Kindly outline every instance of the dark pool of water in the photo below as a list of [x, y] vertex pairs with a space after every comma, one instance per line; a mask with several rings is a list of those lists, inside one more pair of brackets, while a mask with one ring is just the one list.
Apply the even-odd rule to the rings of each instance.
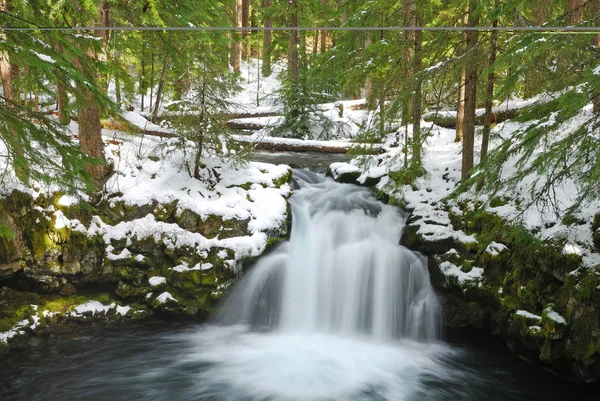
[[547, 401], [570, 400], [586, 401], [599, 400], [597, 387], [580, 387], [552, 376], [494, 347], [438, 344], [429, 345], [407, 342], [377, 344], [365, 339], [305, 333], [251, 333], [242, 328], [218, 328], [206, 326], [173, 326], [164, 324], [114, 328], [86, 327], [61, 336], [32, 339], [26, 348], [0, 357], [0, 400], [88, 400], [173, 400], [310, 400], [509, 401], [516, 400]]

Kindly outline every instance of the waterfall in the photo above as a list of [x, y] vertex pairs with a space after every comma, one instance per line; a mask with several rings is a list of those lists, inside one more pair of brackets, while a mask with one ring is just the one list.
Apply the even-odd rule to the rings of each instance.
[[368, 336], [377, 340], [404, 338], [421, 341], [436, 339], [439, 323], [439, 304], [430, 283], [426, 258], [398, 244], [405, 221], [399, 209], [379, 203], [370, 190], [352, 185], [337, 183], [323, 176], [304, 170], [295, 170], [294, 175], [296, 188], [291, 198], [292, 214], [292, 229], [290, 239], [259, 261], [235, 286], [216, 319], [219, 324], [247, 324], [257, 329], [296, 333], [319, 333]]

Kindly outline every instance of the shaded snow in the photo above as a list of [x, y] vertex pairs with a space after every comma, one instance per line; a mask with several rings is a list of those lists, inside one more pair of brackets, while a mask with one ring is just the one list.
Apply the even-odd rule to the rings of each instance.
[[440, 268], [444, 275], [448, 277], [455, 277], [460, 285], [471, 282], [477, 282], [482, 279], [483, 273], [483, 269], [478, 267], [474, 267], [468, 272], [463, 272], [459, 267], [449, 261], [445, 261], [440, 264]]
[[148, 280], [150, 285], [153, 287], [166, 283], [166, 279], [165, 277], [155, 276], [153, 277], [152, 277]]
[[157, 297], [157, 301], [162, 304], [162, 303], [166, 303], [168, 301], [172, 301], [176, 302], [178, 301], [174, 298], [172, 296], [169, 292], [164, 292]]

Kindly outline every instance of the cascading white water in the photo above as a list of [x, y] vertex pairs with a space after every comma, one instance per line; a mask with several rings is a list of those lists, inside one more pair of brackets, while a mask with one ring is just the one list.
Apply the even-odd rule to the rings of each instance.
[[379, 203], [369, 190], [351, 185], [339, 184], [322, 176], [303, 170], [293, 172], [298, 186], [291, 199], [292, 209], [292, 229], [290, 241], [283, 244], [266, 256], [236, 285], [216, 321], [226, 324], [239, 323], [291, 333], [322, 333], [350, 335], [366, 335], [377, 340], [400, 338], [424, 341], [436, 338], [439, 319], [438, 302], [430, 284], [425, 258], [399, 245], [399, 240], [405, 220], [398, 209]]

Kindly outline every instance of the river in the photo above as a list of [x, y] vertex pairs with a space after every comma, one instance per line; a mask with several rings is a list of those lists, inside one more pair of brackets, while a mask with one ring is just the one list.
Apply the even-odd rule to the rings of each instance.
[[25, 350], [15, 351], [0, 359], [0, 400], [174, 400], [229, 400], [233, 401], [318, 400], [370, 401], [374, 400], [427, 401], [598, 400], [593, 389], [574, 386], [508, 354], [491, 338], [464, 337], [452, 342], [445, 341], [440, 325], [440, 305], [431, 285], [424, 257], [398, 245], [405, 218], [401, 211], [378, 202], [368, 189], [333, 182], [321, 175], [298, 169], [294, 175], [296, 189], [291, 199], [293, 225], [290, 239], [262, 258], [233, 288], [230, 295], [208, 325], [147, 324], [107, 328], [85, 326], [66, 335], [32, 339]]

